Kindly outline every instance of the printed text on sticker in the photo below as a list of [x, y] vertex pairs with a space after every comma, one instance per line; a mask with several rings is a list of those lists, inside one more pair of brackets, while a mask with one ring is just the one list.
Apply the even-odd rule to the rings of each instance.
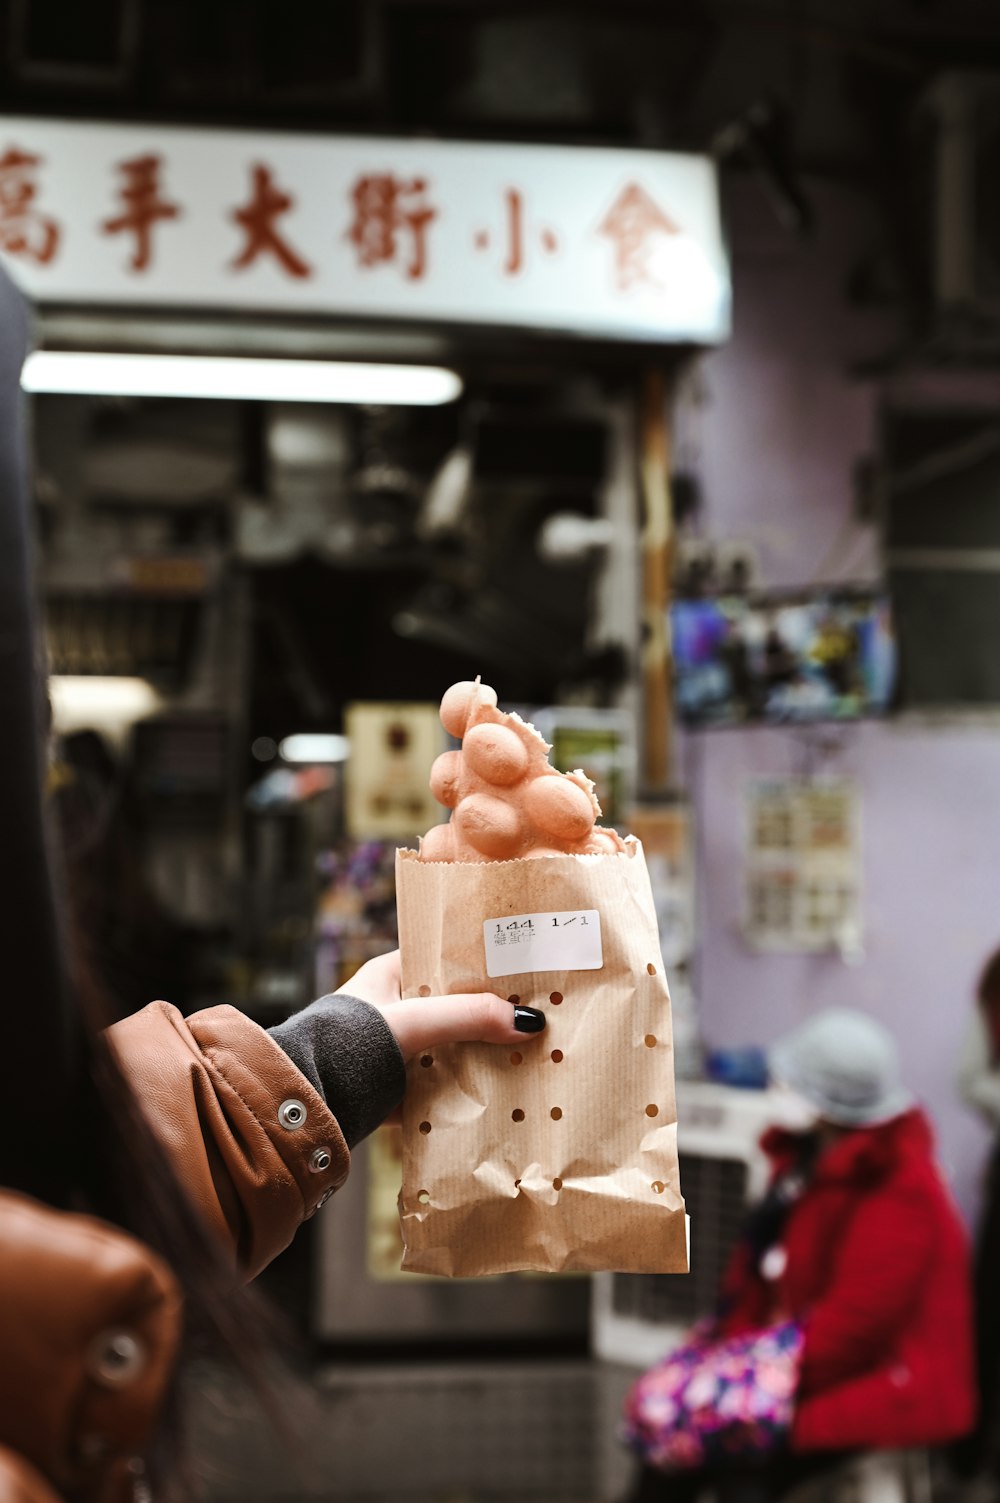
[[494, 977], [548, 971], [596, 970], [603, 967], [600, 915], [597, 910], [572, 910], [564, 912], [509, 915], [486, 920], [483, 925], [487, 976]]

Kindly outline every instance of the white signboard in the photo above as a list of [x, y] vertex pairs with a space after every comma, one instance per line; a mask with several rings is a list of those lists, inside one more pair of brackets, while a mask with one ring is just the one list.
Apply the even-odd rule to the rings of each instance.
[[0, 117], [0, 255], [27, 292], [43, 303], [230, 308], [537, 328], [627, 339], [716, 342], [728, 335], [729, 276], [720, 228], [715, 170], [710, 160], [690, 155], [603, 149], [286, 135]]

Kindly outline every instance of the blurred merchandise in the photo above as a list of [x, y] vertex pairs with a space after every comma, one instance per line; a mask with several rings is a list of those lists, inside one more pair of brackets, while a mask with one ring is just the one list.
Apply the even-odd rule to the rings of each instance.
[[347, 769], [346, 829], [351, 838], [363, 840], [411, 836], [439, 822], [442, 811], [427, 787], [431, 765], [445, 744], [436, 704], [406, 703], [355, 703], [347, 708], [345, 722], [351, 749]]
[[310, 766], [296, 769], [288, 768], [278, 768], [267, 774], [249, 788], [246, 795], [247, 808], [262, 811], [273, 808], [293, 806], [331, 789], [336, 785], [336, 776], [330, 768]]
[[637, 1379], [624, 1402], [622, 1440], [655, 1472], [691, 1471], [743, 1463], [751, 1467], [787, 1449], [794, 1416], [804, 1339], [802, 1323], [788, 1321], [721, 1339], [709, 1328], [698, 1327], [681, 1346]]
[[708, 1079], [719, 1084], [743, 1089], [764, 1090], [769, 1081], [767, 1058], [764, 1050], [755, 1046], [713, 1049], [707, 1052], [705, 1066]]
[[345, 984], [363, 962], [397, 947], [395, 888], [395, 841], [354, 842], [343, 839], [336, 848], [323, 850], [317, 855], [316, 870], [321, 884], [316, 906], [315, 933], [314, 988], [316, 996], [324, 995]]
[[855, 959], [861, 952], [862, 929], [861, 898], [860, 792], [854, 781], [836, 776], [810, 779], [778, 778], [759, 780], [748, 785], [746, 806], [747, 830], [745, 938], [757, 949], [790, 952], [810, 952], [837, 947], [845, 959]]
[[888, 601], [882, 597], [839, 590], [755, 597], [736, 596], [676, 601], [670, 612], [677, 710], [684, 721], [695, 726], [741, 725], [748, 722], [787, 723], [852, 719], [889, 710], [896, 684], [896, 650]]

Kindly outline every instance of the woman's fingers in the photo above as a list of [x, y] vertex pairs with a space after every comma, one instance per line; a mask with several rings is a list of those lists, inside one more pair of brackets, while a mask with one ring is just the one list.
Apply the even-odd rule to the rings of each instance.
[[366, 962], [339, 991], [369, 1003], [380, 1011], [394, 1035], [405, 1059], [437, 1044], [465, 1041], [477, 1041], [504, 1044], [526, 1041], [545, 1027], [545, 1015], [540, 1010], [513, 1005], [496, 994], [485, 992], [401, 1000], [400, 959], [398, 950]]
[[404, 1059], [438, 1044], [466, 1041], [478, 1041], [500, 1044], [526, 1043], [546, 1026], [544, 1013], [532, 1008], [516, 1007], [494, 993], [479, 993], [408, 999], [387, 1005], [376, 1004], [395, 1037]]

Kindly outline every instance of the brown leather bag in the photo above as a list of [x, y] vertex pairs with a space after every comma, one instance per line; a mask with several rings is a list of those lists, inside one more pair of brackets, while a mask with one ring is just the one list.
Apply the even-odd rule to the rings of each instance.
[[0, 1503], [52, 1503], [52, 1493], [90, 1500], [108, 1498], [111, 1479], [124, 1476], [128, 1459], [141, 1455], [149, 1443], [175, 1362], [181, 1329], [181, 1295], [171, 1272], [154, 1253], [118, 1229], [88, 1217], [57, 1212], [18, 1194], [0, 1193]]

